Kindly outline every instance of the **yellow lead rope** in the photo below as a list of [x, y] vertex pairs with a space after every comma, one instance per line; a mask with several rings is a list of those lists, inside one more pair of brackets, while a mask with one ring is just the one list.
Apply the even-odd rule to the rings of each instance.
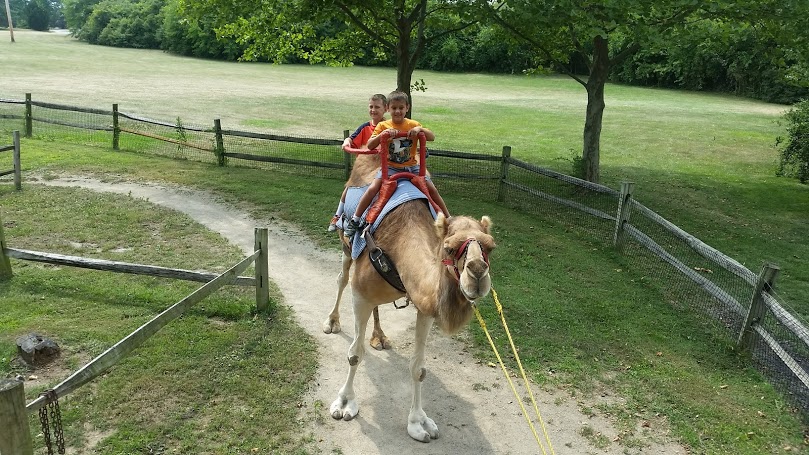
[[[543, 454], [547, 455], [545, 448], [540, 440], [539, 436], [515, 387], [496, 347], [488, 331], [485, 323], [476, 305], [473, 302], [473, 309], [478, 320], [495, 354], [503, 372], [515, 396], [525, 418]], [[505, 320], [502, 307], [494, 289], [492, 287], [492, 294], [499, 314], [510, 343], [513, 353], [518, 364], [524, 381], [539, 421], [542, 427], [543, 433], [551, 454], [556, 455], [554, 451], [543, 420], [539, 411], [521, 362]]]

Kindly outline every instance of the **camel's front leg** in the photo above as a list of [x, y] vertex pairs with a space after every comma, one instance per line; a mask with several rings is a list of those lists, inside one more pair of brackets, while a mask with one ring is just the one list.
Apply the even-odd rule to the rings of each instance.
[[353, 296], [355, 321], [355, 331], [354, 338], [349, 348], [348, 353], [349, 372], [345, 383], [338, 393], [337, 397], [331, 405], [330, 410], [332, 417], [336, 419], [351, 420], [358, 414], [358, 405], [355, 399], [355, 395], [353, 387], [353, 383], [357, 368], [363, 358], [365, 351], [364, 338], [367, 326], [368, 319], [374, 307], [375, 306], [360, 297], [355, 292]]
[[328, 318], [323, 325], [323, 329], [324, 333], [339, 333], [341, 329], [339, 312], [339, 308], [343, 292], [349, 281], [349, 274], [350, 268], [353, 262], [351, 255], [343, 251], [341, 259], [342, 259], [342, 269], [337, 279], [338, 291], [336, 300], [332, 310]]
[[410, 369], [412, 384], [412, 390], [413, 394], [411, 408], [409, 413], [407, 429], [410, 436], [415, 439], [422, 442], [428, 442], [439, 437], [439, 431], [437, 426], [433, 420], [427, 416], [422, 407], [421, 398], [421, 384], [426, 375], [425, 362], [425, 350], [427, 337], [434, 319], [418, 311], [416, 324], [415, 345], [415, 351], [411, 360]]

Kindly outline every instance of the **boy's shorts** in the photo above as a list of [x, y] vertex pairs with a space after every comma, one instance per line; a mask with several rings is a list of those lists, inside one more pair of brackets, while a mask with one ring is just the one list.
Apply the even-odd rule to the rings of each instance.
[[[403, 167], [398, 167], [388, 166], [388, 175], [389, 177], [397, 173], [402, 172], [409, 172], [415, 175], [418, 175], [420, 170], [420, 165], [416, 164], [418, 165]], [[375, 178], [380, 180], [382, 176], [381, 169], [377, 171]]]

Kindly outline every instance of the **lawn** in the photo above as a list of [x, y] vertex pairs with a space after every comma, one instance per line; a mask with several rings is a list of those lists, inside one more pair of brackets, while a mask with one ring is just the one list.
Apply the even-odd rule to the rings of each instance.
[[[532, 376], [543, 384], [566, 387], [574, 396], [609, 390], [627, 401], [594, 412], [608, 415], [631, 431], [644, 419], [665, 418], [675, 438], [696, 453], [725, 454], [786, 453], [784, 447], [802, 447], [805, 427], [789, 406], [702, 315], [689, 313], [668, 301], [665, 286], [634, 270], [630, 261], [592, 239], [553, 213], [530, 215], [448, 194], [445, 198], [455, 212], [491, 215], [498, 243], [495, 287], [507, 306], [510, 324]], [[697, 237], [757, 271], [765, 259], [779, 264], [783, 271], [777, 286], [780, 292], [804, 318], [809, 314], [809, 271], [805, 266], [809, 188], [792, 180], [774, 177], [778, 157], [773, 145], [784, 129], [776, 122], [786, 107], [727, 96], [608, 85], [601, 158], [603, 183], [616, 188], [623, 179], [636, 182], [636, 198]], [[221, 117], [224, 127], [333, 138], [365, 120], [365, 100], [371, 92], [389, 92], [396, 75], [389, 69], [229, 63], [178, 58], [161, 52], [93, 47], [57, 35], [21, 32], [11, 52], [0, 53], [0, 64], [30, 69], [3, 81], [0, 97], [20, 99], [30, 91], [36, 100], [100, 108], [119, 102], [121, 109], [168, 121], [181, 116], [185, 123], [207, 125]], [[583, 88], [569, 78], [436, 73], [417, 71], [414, 77], [426, 80], [428, 91], [415, 94], [414, 117], [437, 132], [437, 148], [466, 151], [492, 151], [509, 144], [518, 159], [569, 172], [573, 155], [580, 149], [585, 97]], [[316, 241], [329, 245], [324, 228], [343, 182], [276, 175], [256, 170], [216, 167], [57, 142], [25, 141], [27, 171], [123, 176], [135, 180], [161, 180], [209, 189], [258, 211], [268, 211], [299, 225]], [[11, 193], [0, 193], [3, 212]], [[483, 343], [479, 331], [471, 328], [476, 341]]]

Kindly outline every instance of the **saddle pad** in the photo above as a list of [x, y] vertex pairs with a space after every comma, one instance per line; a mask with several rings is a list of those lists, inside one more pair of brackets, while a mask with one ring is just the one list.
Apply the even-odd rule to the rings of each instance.
[[[371, 227], [372, 234], [384, 218], [386, 214], [401, 204], [408, 201], [416, 199], [423, 199], [427, 200], [427, 197], [417, 188], [407, 180], [399, 180], [398, 187], [385, 206]], [[347, 216], [340, 219], [337, 224], [338, 228], [342, 229], [344, 221], [354, 213], [361, 197], [365, 192], [369, 185], [361, 187], [349, 187], [346, 196], [346, 200], [344, 208], [344, 212]], [[356, 260], [365, 248], [366, 244], [365, 240], [361, 237], [361, 232], [357, 232], [353, 237], [351, 257]], [[433, 217], [436, 218], [436, 213], [430, 205], [430, 211]], [[370, 207], [377, 200], [375, 198]]]

